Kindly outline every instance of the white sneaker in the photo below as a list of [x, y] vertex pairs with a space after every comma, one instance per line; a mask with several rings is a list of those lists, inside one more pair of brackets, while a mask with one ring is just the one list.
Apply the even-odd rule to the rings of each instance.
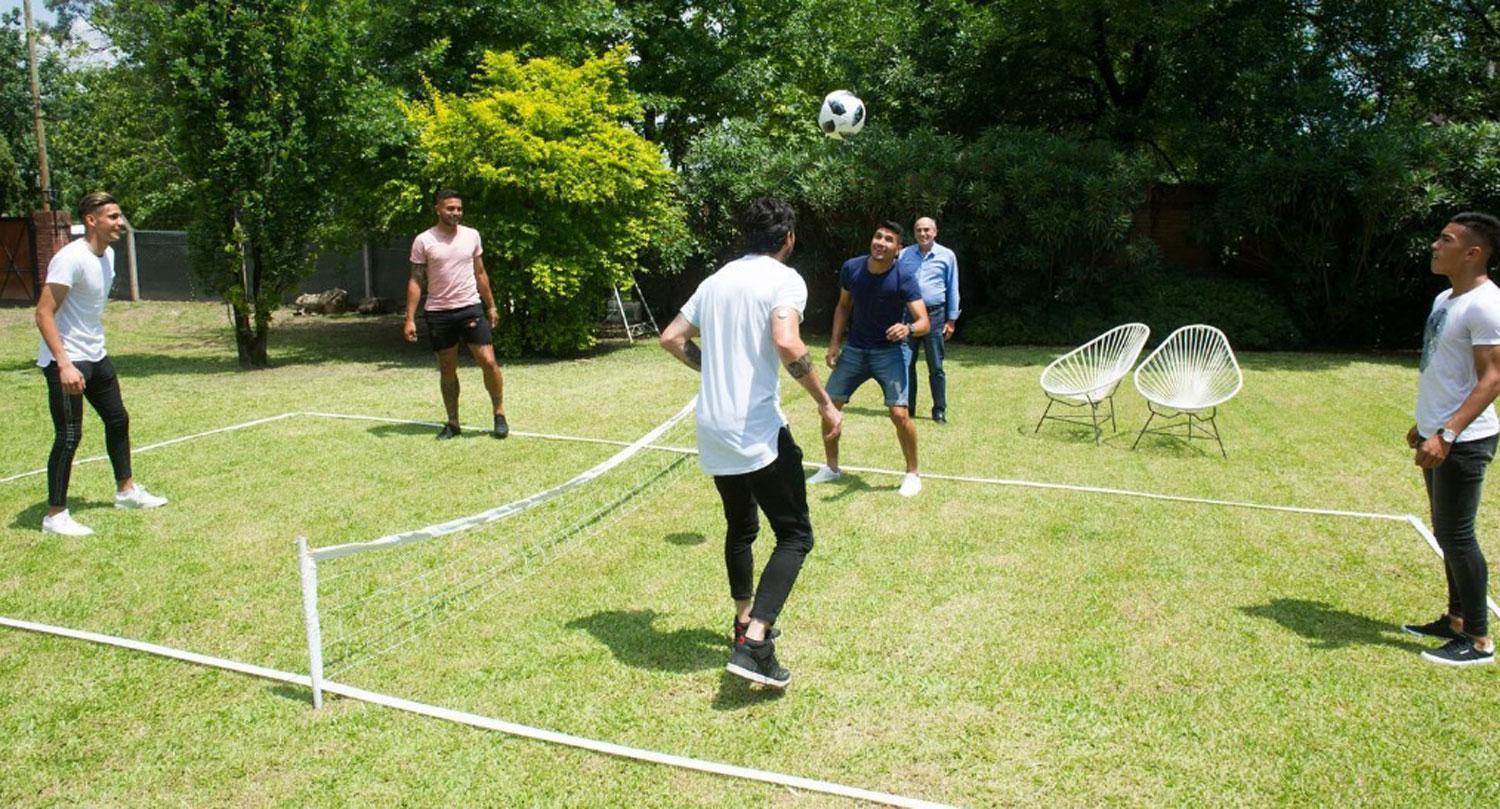
[[42, 524], [42, 533], [74, 537], [81, 537], [93, 535], [93, 530], [76, 522], [71, 516], [68, 510], [64, 510], [54, 515], [44, 517]]
[[169, 502], [167, 498], [151, 494], [140, 483], [135, 483], [132, 488], [123, 492], [116, 492], [114, 499], [115, 508], [126, 509], [142, 509], [157, 508], [165, 505]]
[[912, 497], [918, 494], [922, 488], [922, 482], [917, 473], [907, 473], [903, 478], [899, 491], [900, 495], [904, 497]]
[[835, 481], [842, 477], [842, 471], [833, 469], [826, 465], [820, 465], [811, 476], [807, 479], [807, 483], [812, 484], [817, 484]]

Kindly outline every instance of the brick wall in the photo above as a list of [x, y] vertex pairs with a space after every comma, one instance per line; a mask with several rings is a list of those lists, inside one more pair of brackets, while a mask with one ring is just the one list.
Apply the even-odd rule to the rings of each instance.
[[37, 211], [32, 214], [35, 256], [39, 282], [45, 285], [47, 268], [53, 256], [71, 241], [70, 231], [71, 221], [68, 211]]

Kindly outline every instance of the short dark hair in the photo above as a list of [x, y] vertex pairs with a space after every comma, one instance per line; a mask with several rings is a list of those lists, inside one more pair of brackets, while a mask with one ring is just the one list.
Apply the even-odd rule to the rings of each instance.
[[904, 242], [904, 230], [900, 224], [892, 220], [882, 220], [876, 226], [876, 230], [884, 229], [892, 232], [896, 235], [898, 243]]
[[435, 191], [434, 198], [434, 204], [439, 205], [451, 198], [458, 198], [461, 202], [464, 196], [458, 191], [450, 188], [446, 188]]
[[780, 250], [788, 234], [794, 232], [796, 227], [796, 213], [788, 203], [776, 197], [761, 197], [751, 202], [742, 215], [740, 223], [748, 252], [760, 254], [773, 254]]
[[116, 199], [106, 192], [96, 191], [84, 195], [80, 200], [78, 206], [79, 221], [83, 222], [84, 218], [111, 204], [118, 204]]
[[1486, 266], [1492, 261], [1500, 250], [1500, 220], [1491, 214], [1473, 211], [1458, 213], [1449, 222], [1463, 226], [1469, 233], [1473, 241], [1478, 243], [1486, 252]]

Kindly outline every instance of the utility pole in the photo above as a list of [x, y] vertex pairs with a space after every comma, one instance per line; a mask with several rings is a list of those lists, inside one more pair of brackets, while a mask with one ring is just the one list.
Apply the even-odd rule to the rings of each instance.
[[29, 68], [33, 118], [37, 145], [39, 177], [41, 188], [41, 211], [50, 211], [52, 194], [40, 94], [36, 47], [36, 32], [33, 20], [31, 0], [24, 0], [23, 4], [27, 39]]

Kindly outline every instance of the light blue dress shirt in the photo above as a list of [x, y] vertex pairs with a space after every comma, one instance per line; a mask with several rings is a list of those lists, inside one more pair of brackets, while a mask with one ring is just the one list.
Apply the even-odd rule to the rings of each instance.
[[929, 308], [943, 306], [945, 310], [945, 320], [954, 321], [960, 316], [958, 264], [954, 252], [935, 241], [931, 250], [923, 257], [918, 244], [908, 245], [898, 256], [897, 263], [900, 268], [916, 274], [924, 302]]

